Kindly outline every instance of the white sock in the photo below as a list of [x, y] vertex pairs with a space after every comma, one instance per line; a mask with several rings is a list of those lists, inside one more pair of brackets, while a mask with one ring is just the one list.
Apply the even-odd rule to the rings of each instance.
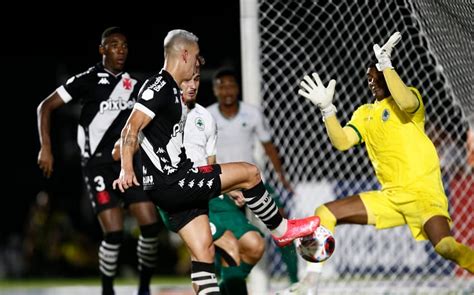
[[307, 263], [307, 267], [306, 270], [307, 272], [316, 273], [321, 273], [322, 271], [323, 263]]
[[283, 218], [282, 221], [275, 229], [271, 230], [272, 235], [277, 236], [275, 237], [280, 237], [284, 235], [286, 233], [287, 229], [287, 224], [288, 220], [285, 218]]

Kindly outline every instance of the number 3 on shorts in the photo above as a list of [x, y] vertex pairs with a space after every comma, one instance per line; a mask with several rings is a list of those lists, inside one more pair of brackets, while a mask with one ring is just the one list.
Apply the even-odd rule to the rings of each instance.
[[105, 190], [105, 186], [104, 179], [102, 176], [97, 176], [94, 178], [94, 182], [98, 185], [95, 188], [97, 192], [99, 192]]

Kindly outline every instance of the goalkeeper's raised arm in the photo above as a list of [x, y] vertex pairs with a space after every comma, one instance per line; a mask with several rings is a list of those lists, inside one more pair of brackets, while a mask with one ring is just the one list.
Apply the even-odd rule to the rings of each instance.
[[360, 141], [360, 138], [356, 131], [351, 126], [342, 127], [336, 116], [336, 109], [332, 102], [334, 95], [336, 82], [333, 78], [329, 83], [327, 87], [324, 86], [318, 74], [313, 72], [312, 77], [306, 75], [300, 84], [301, 88], [298, 93], [306, 98], [319, 107], [322, 113], [327, 131], [332, 144], [336, 149], [343, 151], [348, 149], [356, 144]]
[[401, 39], [401, 35], [399, 32], [395, 32], [381, 48], [378, 44], [373, 45], [373, 49], [378, 62], [376, 65], [377, 70], [383, 73], [384, 79], [389, 91], [389, 92], [401, 110], [409, 113], [413, 113], [420, 107], [420, 102], [417, 95], [410, 90], [401, 79], [398, 74], [394, 69], [391, 62], [391, 54], [394, 47]]

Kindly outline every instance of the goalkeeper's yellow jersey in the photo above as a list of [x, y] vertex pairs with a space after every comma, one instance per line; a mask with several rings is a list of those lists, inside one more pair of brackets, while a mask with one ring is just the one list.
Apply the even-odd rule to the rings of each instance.
[[420, 103], [418, 109], [410, 114], [400, 110], [392, 96], [370, 104], [362, 105], [355, 111], [347, 125], [355, 129], [359, 136], [360, 143], [365, 142], [369, 157], [375, 170], [378, 179], [384, 189], [394, 189], [433, 190], [444, 193], [441, 180], [439, 159], [435, 147], [424, 131], [425, 108], [419, 91], [412, 87], [408, 87], [416, 96]]

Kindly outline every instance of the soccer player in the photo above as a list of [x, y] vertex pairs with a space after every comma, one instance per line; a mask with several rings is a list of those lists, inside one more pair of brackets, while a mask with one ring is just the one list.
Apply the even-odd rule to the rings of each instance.
[[425, 107], [419, 91], [415, 88], [406, 86], [393, 67], [390, 59], [392, 50], [401, 38], [401, 33], [395, 32], [383, 47], [374, 44], [374, 50], [378, 63], [369, 67], [367, 71], [368, 85], [375, 99], [373, 103], [362, 105], [354, 112], [350, 121], [342, 128], [336, 116], [336, 108], [332, 103], [336, 81], [332, 79], [326, 88], [317, 73], [304, 77], [299, 93], [320, 108], [331, 143], [339, 150], [343, 151], [364, 142], [378, 179], [382, 186], [382, 190], [364, 192], [327, 203], [317, 208], [314, 213], [321, 218], [321, 224], [333, 232], [337, 224], [364, 224], [372, 225], [379, 229], [389, 228], [407, 224], [415, 240], [429, 240], [438, 254], [454, 262], [471, 273], [474, 273], [474, 250], [456, 241], [450, 233], [451, 220], [448, 210], [448, 201], [442, 184], [439, 160], [434, 145], [424, 131]]
[[207, 214], [209, 199], [229, 191], [241, 189], [247, 205], [266, 225], [272, 232], [275, 242], [280, 246], [284, 246], [292, 242], [295, 238], [307, 235], [315, 230], [319, 225], [319, 217], [315, 216], [298, 220], [287, 220], [280, 215], [273, 201], [268, 195], [261, 181], [259, 170], [253, 165], [244, 162], [209, 165], [193, 168], [193, 163], [188, 159], [183, 143], [184, 125], [186, 121], [186, 106], [182, 100], [179, 86], [183, 81], [191, 79], [197, 68], [203, 60], [199, 53], [198, 37], [186, 30], [171, 30], [164, 39], [164, 49], [165, 55], [164, 68], [157, 74], [146, 81], [139, 94], [139, 98], [122, 132], [120, 145], [121, 167], [119, 178], [114, 181], [114, 186], [123, 191], [139, 184], [133, 168], [133, 154], [138, 147], [140, 134], [143, 170], [143, 188], [146, 192], [159, 207], [168, 213], [171, 229], [178, 233], [188, 247], [192, 260], [191, 278], [194, 290], [199, 294], [219, 294], [213, 263], [214, 259], [214, 247]]
[[228, 162], [243, 161], [251, 163], [256, 162], [253, 156], [255, 147], [254, 144], [256, 138], [261, 143], [266, 153], [273, 165], [278, 178], [287, 190], [292, 191], [291, 185], [285, 176], [277, 150], [271, 141], [271, 136], [264, 121], [263, 115], [259, 109], [247, 103], [237, 100], [240, 92], [236, 74], [232, 69], [226, 68], [221, 68], [213, 75], [213, 91], [218, 101], [207, 108], [216, 120], [219, 132], [219, 136], [217, 140], [218, 158], [218, 162]]
[[[217, 141], [217, 150], [219, 151], [217, 157], [218, 162], [231, 162], [242, 161], [252, 163], [256, 163], [254, 156], [254, 143], [258, 140], [262, 145], [268, 157], [272, 163], [275, 171], [279, 179], [283, 185], [288, 191], [293, 192], [292, 188], [285, 176], [277, 150], [272, 142], [268, 127], [265, 123], [262, 112], [256, 107], [244, 102], [238, 100], [240, 90], [236, 74], [232, 69], [225, 68], [221, 68], [214, 74], [213, 81], [213, 91], [218, 101], [207, 108], [216, 120], [219, 135]], [[288, 247], [280, 248], [283, 260], [286, 264], [290, 280], [293, 284], [298, 281], [297, 258], [294, 245], [290, 244]], [[277, 203], [279, 198], [275, 193], [273, 188], [266, 184], [267, 190]], [[283, 214], [283, 208], [278, 203], [281, 213]]]
[[113, 281], [116, 274], [118, 257], [123, 237], [123, 214], [122, 203], [128, 208], [139, 224], [141, 233], [139, 239], [137, 251], [140, 280], [138, 294], [149, 294], [149, 283], [156, 264], [158, 235], [159, 229], [155, 207], [140, 187], [121, 193], [112, 189], [112, 183], [120, 171], [120, 163], [113, 160], [111, 152], [130, 113], [135, 102], [139, 87], [139, 82], [123, 70], [128, 54], [127, 38], [120, 27], [110, 27], [103, 32], [99, 49], [103, 61], [83, 72], [70, 78], [38, 105], [38, 124], [41, 146], [38, 158], [38, 164], [47, 178], [53, 171], [53, 159], [50, 136], [50, 120], [52, 112], [66, 103], [79, 100], [82, 105], [78, 128], [78, 142], [81, 152], [83, 173], [86, 185], [90, 194], [91, 203], [100, 223], [104, 236], [99, 251], [99, 265], [102, 281], [102, 295], [114, 295]]
[[[242, 295], [247, 294], [246, 279], [253, 267], [262, 257], [265, 247], [261, 232], [247, 220], [244, 213], [239, 209], [244, 203], [238, 205], [225, 194], [209, 201], [209, 217], [214, 244], [222, 254], [221, 281], [219, 285], [222, 294], [237, 294]], [[207, 109], [195, 102], [200, 83], [200, 75], [198, 70], [191, 80], [182, 82], [183, 99], [188, 107], [188, 111], [184, 134], [184, 143], [187, 154], [193, 162], [195, 167], [216, 164], [216, 156], [217, 124]], [[233, 194], [242, 194], [238, 190]]]

